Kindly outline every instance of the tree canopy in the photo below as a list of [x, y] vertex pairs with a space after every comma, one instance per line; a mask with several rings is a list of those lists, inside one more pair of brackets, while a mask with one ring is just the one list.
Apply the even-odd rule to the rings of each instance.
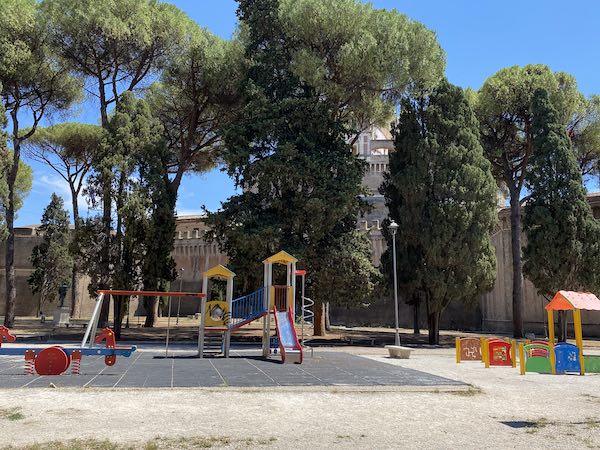
[[434, 33], [423, 25], [394, 10], [376, 9], [370, 4], [352, 0], [281, 0], [279, 14], [282, 26], [291, 43], [290, 62], [294, 73], [335, 105], [333, 112], [336, 116], [359, 127], [367, 127], [372, 124], [387, 123], [393, 114], [393, 109], [398, 99], [413, 88], [426, 89], [435, 86], [442, 76], [445, 68], [445, 55], [438, 42]]
[[48, 41], [58, 55], [68, 61], [72, 69], [89, 82], [88, 93], [98, 98], [100, 105], [101, 122], [104, 127], [108, 121], [108, 106], [113, 103], [118, 103], [122, 92], [132, 90], [163, 66], [172, 45], [183, 37], [182, 28], [191, 20], [173, 5], [152, 0], [44, 0], [40, 3], [44, 19], [50, 31]]
[[185, 37], [171, 51], [171, 56], [166, 62], [159, 81], [151, 86], [147, 98], [154, 115], [159, 118], [163, 126], [166, 143], [172, 154], [168, 166], [169, 171], [173, 174], [173, 186], [178, 190], [183, 174], [189, 171], [203, 172], [214, 166], [219, 154], [221, 139], [219, 129], [233, 114], [238, 96], [240, 73], [242, 69], [242, 49], [238, 40], [226, 41], [219, 38], [194, 23], [190, 22], [185, 29]]

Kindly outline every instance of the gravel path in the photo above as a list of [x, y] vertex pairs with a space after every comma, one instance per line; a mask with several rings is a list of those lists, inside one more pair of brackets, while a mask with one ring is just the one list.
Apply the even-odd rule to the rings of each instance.
[[19, 447], [34, 443], [79, 439], [84, 445], [92, 439], [108, 439], [112, 442], [143, 448], [195, 448], [199, 447], [234, 448], [314, 449], [331, 447], [380, 449], [393, 448], [471, 448], [475, 449], [542, 448], [564, 449], [581, 448], [600, 448], [600, 374], [580, 376], [518, 375], [517, 369], [507, 368], [484, 369], [480, 363], [455, 364], [453, 350], [416, 350], [410, 360], [394, 360], [384, 357], [384, 349], [354, 349], [353, 353], [391, 364], [396, 364], [468, 383], [474, 388], [448, 392], [447, 388], [430, 390], [388, 387], [379, 388], [359, 387], [172, 389], [18, 389], [0, 390], [0, 426], [3, 445]]

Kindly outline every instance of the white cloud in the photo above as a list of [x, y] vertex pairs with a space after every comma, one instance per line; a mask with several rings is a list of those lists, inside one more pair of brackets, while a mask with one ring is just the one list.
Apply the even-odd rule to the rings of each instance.
[[[51, 193], [55, 193], [63, 198], [65, 204], [65, 208], [71, 213], [73, 212], [72, 204], [71, 193], [68, 183], [58, 175], [44, 174], [33, 179], [32, 191], [37, 194], [42, 195], [47, 195], [49, 199]], [[79, 214], [83, 217], [88, 213], [89, 209], [88, 205], [84, 197], [81, 194], [78, 199]]]

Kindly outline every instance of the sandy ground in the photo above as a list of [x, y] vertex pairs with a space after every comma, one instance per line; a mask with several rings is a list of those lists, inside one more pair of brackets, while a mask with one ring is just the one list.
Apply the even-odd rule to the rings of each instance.
[[138, 448], [271, 448], [275, 449], [360, 448], [370, 449], [409, 448], [442, 449], [447, 448], [500, 449], [517, 448], [548, 449], [600, 448], [600, 374], [580, 376], [519, 375], [517, 369], [507, 368], [486, 369], [478, 362], [455, 364], [453, 349], [422, 349], [414, 351], [410, 360], [393, 360], [385, 357], [383, 349], [354, 348], [352, 352], [387, 363], [396, 364], [463, 381], [474, 387], [449, 393], [446, 389], [374, 388], [351, 389], [342, 386], [331, 388], [232, 389], [132, 390], [41, 389], [0, 390], [0, 445], [22, 447], [36, 442], [46, 449], [49, 442], [79, 439], [79, 449], [92, 439], [109, 439], [113, 442]]

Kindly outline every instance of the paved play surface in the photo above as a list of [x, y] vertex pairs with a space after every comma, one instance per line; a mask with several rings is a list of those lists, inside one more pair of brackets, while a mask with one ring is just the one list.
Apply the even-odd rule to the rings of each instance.
[[94, 387], [127, 388], [157, 387], [164, 388], [233, 386], [240, 387], [297, 386], [455, 386], [463, 383], [412, 369], [396, 366], [341, 352], [323, 352], [315, 351], [313, 356], [305, 355], [304, 364], [281, 364], [279, 356], [274, 356], [268, 360], [263, 360], [258, 351], [232, 350], [230, 359], [220, 357], [199, 359], [193, 356], [193, 350], [174, 350], [166, 359], [164, 351], [139, 349], [129, 358], [119, 358], [113, 367], [105, 366], [103, 357], [83, 357], [80, 375], [44, 376], [23, 375], [23, 357], [0, 357], [0, 388], [45, 387], [52, 383], [57, 387]]

